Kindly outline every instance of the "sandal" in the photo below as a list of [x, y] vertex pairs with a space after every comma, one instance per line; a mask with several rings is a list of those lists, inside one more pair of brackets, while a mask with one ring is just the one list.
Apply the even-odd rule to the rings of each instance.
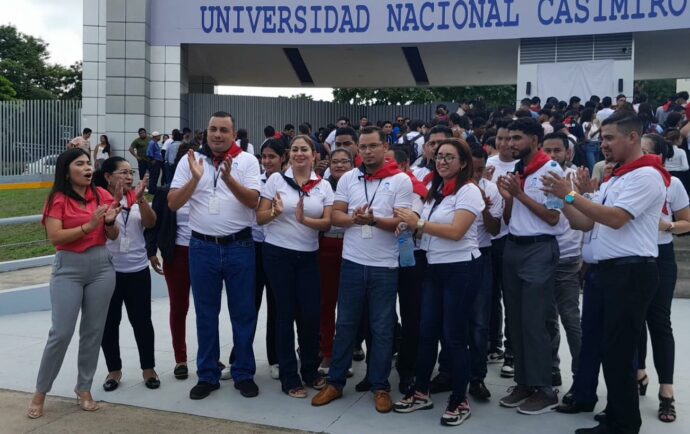
[[35, 419], [39, 418], [43, 416], [43, 409], [45, 400], [45, 396], [43, 403], [37, 404], [34, 402], [33, 397], [30, 406], [27, 412], [27, 417], [31, 419]]
[[301, 399], [307, 398], [308, 394], [306, 389], [301, 386], [297, 387], [289, 390], [287, 394], [291, 397]]
[[646, 392], [649, 382], [647, 375], [645, 375], [637, 381], [638, 385], [639, 393], [640, 396], [645, 396]]
[[[109, 372], [108, 376], [103, 384], [103, 388], [106, 392], [110, 392], [116, 390], [119, 386], [122, 376], [121, 372], [120, 371], [120, 376], [116, 375], [117, 378], [113, 377], [112, 378], [110, 373]], [[112, 372], [116, 372], [118, 371], [114, 371]]]
[[667, 423], [675, 422], [676, 418], [676, 412], [674, 404], [675, 401], [673, 397], [669, 398], [666, 398], [659, 395], [659, 401], [660, 401], [658, 413], [658, 417], [660, 421]]
[[310, 387], [316, 390], [322, 390], [327, 384], [325, 377], [321, 376], [319, 376], [309, 384]]
[[[91, 412], [99, 410], [99, 406], [92, 398], [86, 399], [81, 396], [79, 392], [75, 389], [74, 391], [77, 396], [77, 403], [82, 410]], [[83, 393], [90, 393], [88, 392], [80, 392]]]

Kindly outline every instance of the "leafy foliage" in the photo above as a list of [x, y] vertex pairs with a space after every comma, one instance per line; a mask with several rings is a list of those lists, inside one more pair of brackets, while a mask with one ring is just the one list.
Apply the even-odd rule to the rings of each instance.
[[12, 84], [8, 79], [3, 76], [0, 76], [0, 101], [7, 101], [15, 99], [17, 93], [16, 92]]
[[338, 102], [358, 104], [397, 105], [422, 104], [440, 101], [451, 102], [459, 102], [463, 100], [474, 100], [476, 105], [483, 105], [487, 107], [512, 106], [515, 102], [516, 85], [505, 85], [503, 86], [475, 86], [453, 87], [405, 88], [383, 88], [379, 89], [357, 88], [337, 88], [333, 90], [334, 101]]

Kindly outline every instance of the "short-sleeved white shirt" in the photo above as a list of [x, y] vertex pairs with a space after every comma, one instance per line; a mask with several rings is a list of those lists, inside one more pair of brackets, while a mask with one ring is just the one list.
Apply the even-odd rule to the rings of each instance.
[[[489, 211], [492, 216], [502, 221], [502, 217], [504, 206], [504, 201], [496, 185], [492, 182], [483, 178], [479, 181], [479, 187], [483, 190], [485, 195], [491, 200], [492, 205]], [[481, 212], [477, 218], [476, 222], [477, 226], [479, 248], [491, 247], [492, 235], [487, 230], [483, 221], [483, 215]]]
[[[462, 239], [458, 241], [438, 237], [423, 233], [420, 245], [422, 249], [426, 251], [427, 259], [429, 264], [439, 264], [469, 261], [480, 256], [478, 240], [477, 221], [476, 218]], [[434, 207], [436, 200], [426, 203], [421, 218], [433, 223], [450, 224], [454, 221], [456, 211], [463, 210], [468, 211], [478, 217], [485, 207], [485, 203], [478, 187], [473, 183], [468, 183], [460, 188], [454, 195], [444, 197], [440, 203]]]
[[[279, 193], [284, 207], [282, 214], [264, 226], [265, 242], [270, 244], [288, 249], [305, 252], [312, 252], [318, 250], [318, 231], [307, 226], [297, 221], [295, 211], [301, 195], [286, 182], [281, 173], [274, 173], [269, 178], [262, 190], [261, 197], [271, 201], [275, 198], [277, 192]], [[325, 207], [332, 206], [334, 196], [331, 185], [328, 181], [322, 179], [304, 198], [304, 216], [311, 218], [322, 218]], [[289, 178], [293, 178], [293, 171], [290, 167], [284, 175]], [[310, 180], [318, 180], [316, 174], [312, 172]]]
[[[256, 214], [252, 224], [252, 237], [255, 242], [263, 242], [265, 239], [264, 226], [260, 225], [256, 222]], [[262, 192], [265, 185], [267, 181], [266, 172], [261, 174], [261, 188], [260, 193]]]
[[[486, 167], [494, 167], [495, 169], [491, 180], [494, 184], [497, 183], [499, 177], [503, 176], [507, 173], [514, 171], [517, 160], [509, 162], [505, 162], [501, 160], [498, 155], [487, 158]], [[501, 217], [501, 227], [499, 233], [495, 236], [491, 239], [499, 239], [505, 237], [508, 233], [508, 226]]]
[[598, 203], [611, 207], [618, 207], [628, 212], [633, 218], [620, 229], [614, 229], [596, 222], [591, 234], [591, 246], [595, 260], [599, 261], [630, 256], [658, 257], [658, 227], [666, 195], [666, 188], [660, 174], [656, 169], [649, 167], [643, 167], [618, 177], [613, 177], [608, 183], [604, 184], [594, 199]]
[[415, 131], [404, 134], [406, 135], [400, 137], [397, 142], [399, 144], [404, 144], [404, 137], [407, 137], [408, 140], [412, 140], [414, 142], [417, 155], [422, 155], [423, 151], [423, 146], [425, 142], [424, 134], [418, 131]]
[[[661, 213], [661, 219], [667, 222], [671, 223], [673, 214], [690, 206], [688, 195], [681, 181], [677, 177], [672, 177], [670, 186], [668, 187], [666, 197], [666, 209], [668, 214]], [[671, 243], [673, 240], [673, 235], [669, 232], [658, 231], [658, 243], [659, 245]]]
[[[509, 233], [516, 236], [560, 235], [564, 232], [565, 228], [558, 224], [551, 226], [530, 211], [523, 203], [516, 199], [513, 199], [512, 210], [509, 226]], [[559, 164], [552, 166], [550, 162], [545, 164], [535, 172], [525, 178], [524, 191], [529, 197], [538, 203], [544, 205], [546, 204], [546, 195], [542, 190], [543, 184], [540, 178], [551, 171], [555, 172], [563, 176], [564, 173]], [[561, 220], [566, 217], [560, 216]]]
[[413, 175], [419, 180], [423, 182], [424, 178], [432, 171], [427, 167], [425, 166], [423, 167], [418, 167], [412, 168]]
[[[255, 208], [248, 208], [237, 199], [221, 178], [221, 170], [215, 168], [210, 158], [195, 152], [196, 161], [203, 157], [204, 170], [203, 175], [189, 201], [190, 207], [190, 217], [189, 222], [190, 230], [203, 234], [220, 237], [234, 234], [250, 226], [255, 218]], [[232, 160], [231, 175], [245, 187], [253, 190], [260, 191], [260, 168], [256, 157], [246, 152], [242, 152]], [[181, 158], [171, 184], [171, 189], [180, 188], [192, 179], [188, 158]], [[209, 203], [214, 193], [214, 176], [218, 176], [215, 189], [215, 193], [219, 201], [220, 214], [210, 215], [209, 210]]]
[[[142, 222], [140, 208], [136, 202], [127, 212], [127, 200], [125, 196], [121, 201], [122, 209], [116, 220], [119, 230], [119, 235], [117, 239], [113, 240], [107, 240], [106, 247], [113, 257], [113, 263], [115, 271], [125, 273], [131, 273], [140, 271], [148, 267], [148, 259], [145, 239], [143, 234], [144, 228]], [[121, 251], [122, 240], [126, 237], [128, 240], [129, 246], [127, 252]]]
[[[583, 235], [582, 231], [572, 229], [569, 221], [565, 216], [561, 216], [557, 225], [562, 228], [563, 233], [557, 236], [557, 240], [559, 247], [560, 255], [560, 259], [562, 259], [581, 256]], [[574, 175], [576, 172], [575, 168], [570, 167], [565, 169], [566, 176], [572, 173]]]
[[[366, 205], [371, 201], [371, 207], [375, 218], [393, 218], [395, 208], [412, 209], [412, 183], [408, 175], [402, 172], [384, 179], [378, 180], [365, 181], [359, 168], [355, 168], [342, 176], [339, 180], [335, 198], [335, 202], [344, 202], [348, 204], [348, 214], [352, 214], [355, 209]], [[353, 225], [345, 230], [343, 249], [343, 258], [361, 265], [382, 267], [397, 268], [399, 252], [397, 240], [394, 233], [373, 226], [363, 230], [361, 225]], [[372, 238], [363, 238], [363, 234], [371, 229]], [[367, 194], [365, 195], [365, 182]]]
[[184, 204], [181, 208], [177, 210], [176, 215], [177, 228], [176, 237], [176, 245], [188, 247], [190, 242], [191, 234], [191, 230], [189, 227], [189, 219], [190, 207], [189, 202]]

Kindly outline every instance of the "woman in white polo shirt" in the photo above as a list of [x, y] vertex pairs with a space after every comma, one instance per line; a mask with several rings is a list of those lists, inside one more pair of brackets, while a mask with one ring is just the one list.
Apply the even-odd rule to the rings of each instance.
[[[659, 225], [658, 244], [659, 254], [657, 260], [659, 272], [659, 287], [652, 300], [647, 311], [646, 323], [652, 343], [654, 362], [660, 383], [659, 396], [660, 403], [658, 417], [663, 422], [673, 422], [676, 418], [674, 402], [673, 380], [675, 352], [675, 345], [671, 323], [671, 306], [677, 278], [677, 265], [674, 252], [673, 235], [690, 232], [690, 212], [688, 195], [681, 181], [672, 176], [670, 185], [667, 189], [667, 196]], [[645, 134], [642, 139], [642, 149], [644, 153], [659, 155], [664, 161], [671, 152], [671, 144], [658, 134]], [[647, 329], [643, 328], [638, 347], [638, 382], [640, 395], [645, 395], [649, 379], [646, 374]]]
[[[263, 261], [265, 270], [270, 270], [267, 276], [273, 290], [277, 309], [277, 323], [278, 359], [282, 391], [295, 398], [307, 398], [307, 393], [304, 384], [318, 390], [326, 386], [325, 380], [318, 372], [320, 309], [319, 263], [318, 258], [319, 232], [329, 231], [331, 224], [331, 211], [334, 195], [330, 183], [317, 176], [313, 169], [316, 154], [315, 145], [308, 136], [298, 135], [290, 142], [289, 153], [290, 168], [284, 173], [274, 173], [262, 188], [261, 199], [257, 213], [257, 222], [264, 227]], [[298, 375], [294, 343], [294, 325], [297, 321], [298, 338], [300, 349], [300, 372]]]
[[470, 374], [469, 332], [472, 306], [478, 289], [481, 267], [477, 260], [480, 255], [476, 220], [486, 206], [481, 191], [473, 181], [473, 161], [469, 145], [461, 139], [447, 139], [440, 142], [435, 158], [436, 162], [433, 182], [421, 218], [408, 210], [396, 210], [396, 216], [400, 217], [409, 227], [417, 229], [417, 236], [421, 236], [421, 248], [427, 252], [428, 272], [422, 296], [421, 311], [420, 338], [416, 367], [416, 384], [394, 407], [396, 412], [407, 413], [433, 406], [429, 393], [429, 384], [436, 361], [438, 344], [442, 336], [449, 356], [453, 387], [447, 407], [441, 419], [442, 425], [459, 425], [471, 415], [466, 395]]
[[118, 239], [107, 241], [106, 246], [113, 258], [113, 262], [116, 273], [116, 286], [111, 300], [101, 345], [109, 373], [103, 385], [104, 391], [112, 391], [118, 388], [122, 375], [122, 362], [120, 357], [119, 336], [119, 328], [122, 316], [122, 306], [124, 302], [134, 334], [138, 349], [143, 378], [148, 389], [156, 389], [161, 385], [154, 369], [155, 365], [154, 352], [154, 333], [151, 317], [151, 278], [144, 234], [144, 229], [154, 227], [156, 220], [156, 214], [146, 200], [144, 194], [146, 183], [143, 181], [133, 190], [134, 172], [128, 162], [122, 157], [111, 157], [103, 162], [100, 171], [95, 174], [95, 184], [107, 188], [115, 197], [118, 189], [122, 189], [122, 211], [116, 220], [120, 233]]

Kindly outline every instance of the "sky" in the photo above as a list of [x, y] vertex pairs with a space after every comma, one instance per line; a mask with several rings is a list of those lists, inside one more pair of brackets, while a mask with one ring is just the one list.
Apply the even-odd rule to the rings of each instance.
[[[20, 31], [35, 37], [39, 37], [49, 44], [50, 62], [65, 65], [69, 65], [82, 60], [82, 14], [83, 0], [0, 0], [0, 25], [12, 24]], [[312, 96], [314, 100], [332, 100], [332, 93], [330, 88], [282, 88], [221, 86], [216, 90], [221, 94], [227, 94], [261, 96], [290, 96], [303, 93]]]

